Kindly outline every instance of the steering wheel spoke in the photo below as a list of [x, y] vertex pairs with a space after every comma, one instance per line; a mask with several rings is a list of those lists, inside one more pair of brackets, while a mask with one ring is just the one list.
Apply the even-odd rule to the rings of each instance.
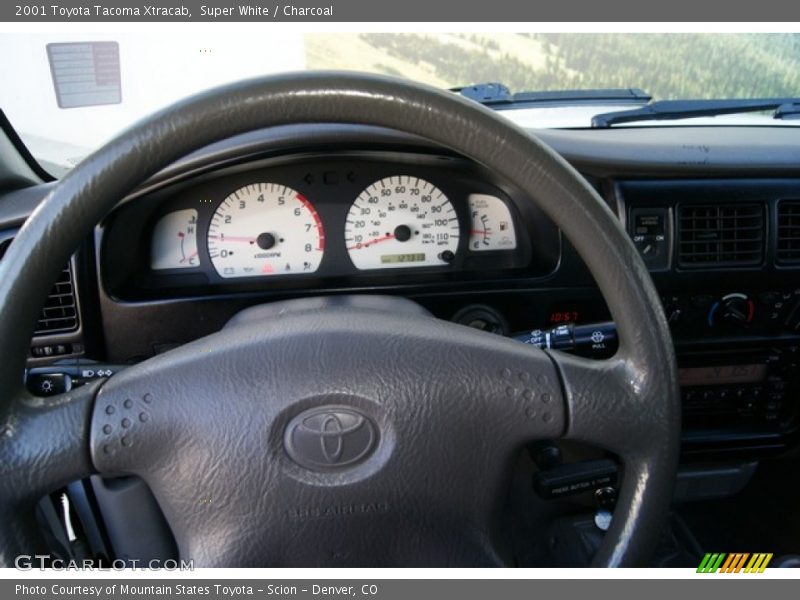
[[10, 564], [15, 556], [31, 549], [39, 538], [34, 512], [37, 501], [48, 493], [73, 481], [90, 475], [93, 471], [89, 455], [89, 431], [92, 406], [97, 391], [102, 383], [97, 381], [62, 394], [46, 398], [33, 397], [23, 392], [6, 404], [0, 423], [0, 514], [4, 515], [0, 523], [0, 564]]
[[567, 416], [564, 438], [584, 442], [626, 456], [640, 451], [648, 444], [651, 419], [657, 420], [663, 417], [653, 405], [654, 396], [659, 392], [651, 387], [648, 375], [637, 371], [634, 365], [624, 357], [618, 356], [604, 360], [593, 360], [556, 351], [549, 352], [562, 378]]
[[645, 533], [635, 539], [627, 538], [623, 533], [638, 520], [647, 495], [662, 491], [656, 497], [665, 512], [671, 500], [671, 482], [663, 480], [656, 471], [664, 466], [653, 458], [670, 456], [676, 465], [678, 454], [677, 441], [652, 434], [677, 418], [674, 405], [662, 400], [670, 394], [675, 379], [667, 364], [652, 370], [644, 370], [641, 364], [628, 358], [623, 350], [616, 356], [606, 360], [592, 360], [555, 351], [550, 353], [562, 377], [567, 416], [564, 438], [589, 444], [615, 453], [622, 461], [622, 477], [617, 505], [626, 509], [616, 511], [611, 527], [606, 535], [613, 543], [604, 544], [592, 562], [597, 565], [626, 566], [631, 552], [637, 553], [630, 546], [659, 535], [659, 522], [648, 523]]

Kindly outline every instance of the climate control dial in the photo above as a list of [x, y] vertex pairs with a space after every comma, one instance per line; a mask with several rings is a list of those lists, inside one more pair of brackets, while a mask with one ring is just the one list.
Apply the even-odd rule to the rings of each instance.
[[732, 293], [724, 296], [712, 305], [709, 311], [707, 319], [709, 327], [729, 326], [745, 328], [752, 322], [755, 315], [755, 303], [746, 294], [740, 293]]

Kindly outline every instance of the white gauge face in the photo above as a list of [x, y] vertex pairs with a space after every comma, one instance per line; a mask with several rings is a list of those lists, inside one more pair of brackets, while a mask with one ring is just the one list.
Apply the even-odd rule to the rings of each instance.
[[284, 185], [271, 183], [255, 183], [236, 190], [222, 201], [211, 220], [208, 236], [208, 251], [218, 275], [226, 278], [292, 275], [315, 272], [319, 267], [325, 249], [325, 237], [322, 223], [314, 207], [302, 194]]
[[471, 194], [468, 199], [468, 203], [470, 211], [470, 229], [469, 248], [473, 251], [508, 250], [516, 249], [517, 244], [514, 225], [508, 206], [500, 199], [494, 196], [482, 194]]
[[157, 223], [153, 231], [151, 250], [151, 270], [157, 270], [194, 268], [199, 266], [197, 242], [197, 224], [198, 212], [192, 208], [169, 213], [161, 218]]
[[447, 265], [453, 262], [459, 241], [459, 222], [455, 210], [447, 197], [430, 182], [411, 176], [394, 176], [377, 181], [362, 192], [351, 207], [346, 220], [345, 239], [349, 255], [355, 267], [361, 270]]

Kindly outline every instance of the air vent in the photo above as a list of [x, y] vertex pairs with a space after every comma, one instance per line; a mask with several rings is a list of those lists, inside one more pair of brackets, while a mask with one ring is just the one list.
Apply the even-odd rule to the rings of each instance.
[[[71, 269], [69, 263], [66, 268], [61, 272], [58, 279], [47, 298], [38, 320], [34, 334], [37, 336], [74, 331], [78, 328], [78, 315]], [[1, 260], [11, 242], [11, 239], [0, 242], [0, 258]]]
[[800, 200], [795, 200], [791, 201], [782, 201], [778, 204], [777, 227], [777, 240], [776, 259], [778, 264], [783, 265], [800, 265]]
[[71, 268], [68, 264], [60, 275], [56, 283], [48, 296], [37, 323], [35, 335], [40, 335], [72, 331], [76, 330], [78, 326], [78, 319]]
[[755, 266], [762, 263], [764, 256], [765, 229], [764, 208], [762, 204], [737, 204], [735, 205], [681, 205], [679, 209], [679, 228], [678, 235], [679, 265], [684, 268], [697, 268], [747, 266]]

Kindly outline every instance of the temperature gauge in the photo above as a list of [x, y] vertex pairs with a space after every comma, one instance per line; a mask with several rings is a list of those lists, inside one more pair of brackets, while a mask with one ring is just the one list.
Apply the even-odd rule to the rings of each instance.
[[154, 229], [151, 250], [151, 269], [156, 270], [192, 268], [199, 266], [196, 229], [198, 214], [195, 209], [185, 209], [169, 213], [159, 220]]
[[471, 194], [468, 199], [471, 220], [470, 227], [469, 247], [473, 251], [508, 250], [515, 249], [517, 244], [514, 226], [508, 206], [500, 199], [494, 196], [482, 194]]

